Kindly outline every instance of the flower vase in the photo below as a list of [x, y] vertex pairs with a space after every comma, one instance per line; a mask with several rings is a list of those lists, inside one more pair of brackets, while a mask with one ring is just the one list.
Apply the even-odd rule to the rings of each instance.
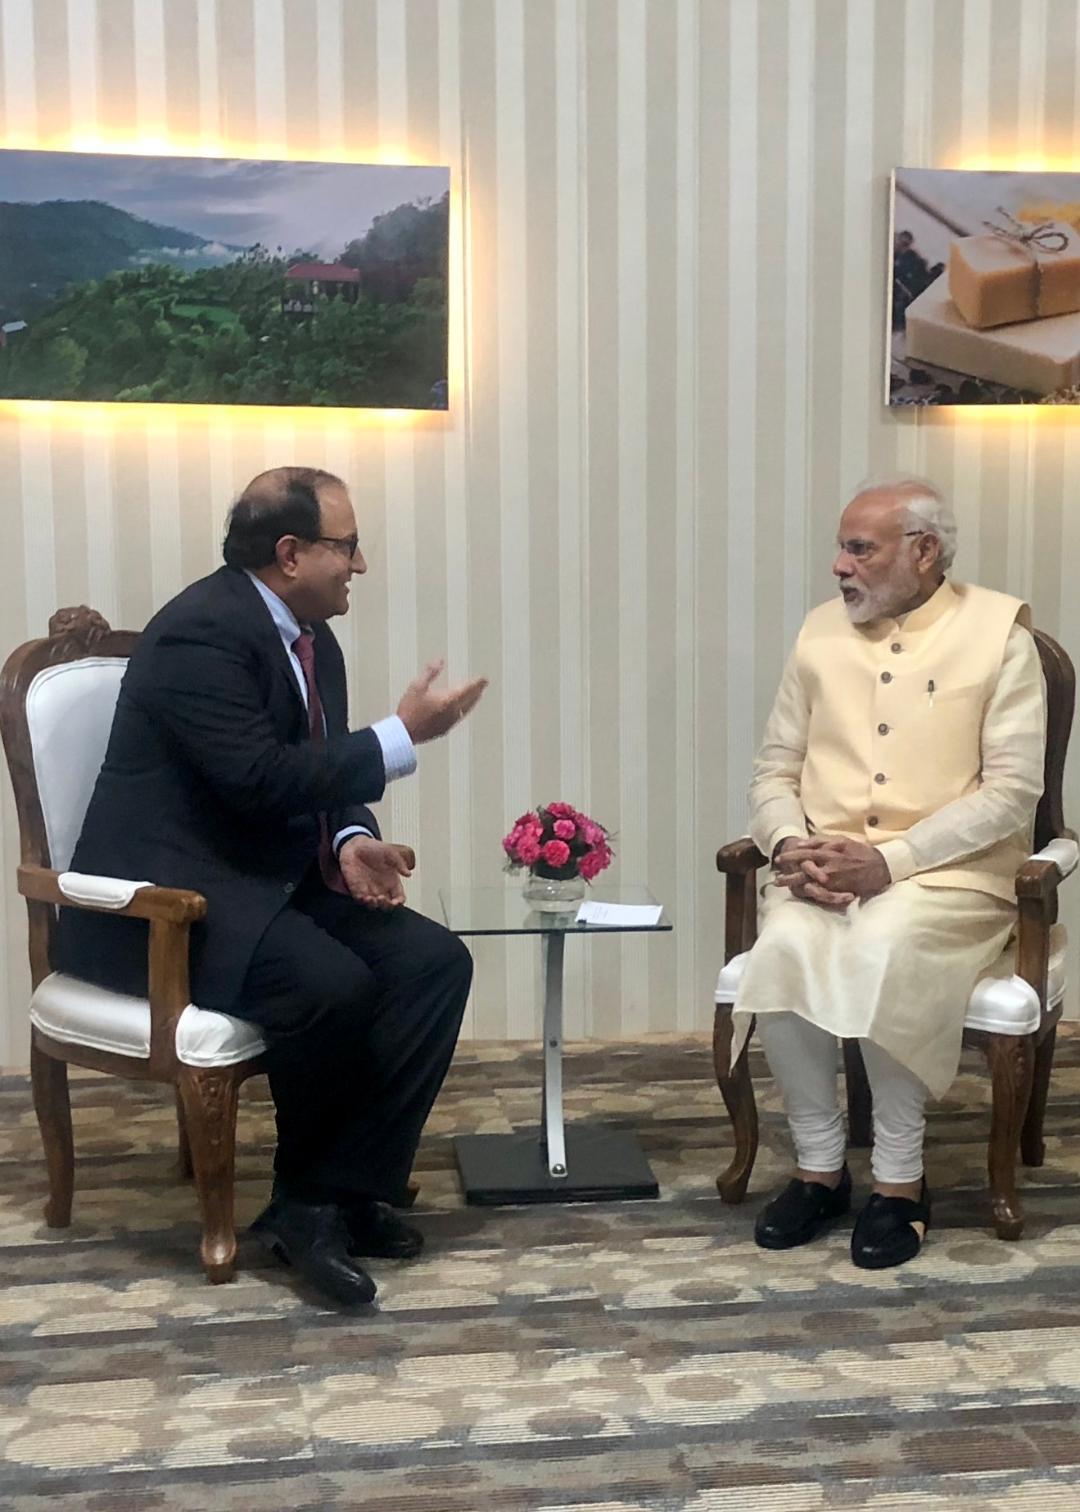
[[565, 867], [559, 869], [534, 867], [528, 873], [523, 889], [524, 897], [534, 910], [553, 913], [575, 910], [585, 894], [585, 880], [575, 871], [567, 876]]

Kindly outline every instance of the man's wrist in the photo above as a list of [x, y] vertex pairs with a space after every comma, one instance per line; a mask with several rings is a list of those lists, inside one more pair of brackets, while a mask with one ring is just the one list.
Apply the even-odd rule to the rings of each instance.
[[790, 842], [797, 841], [806, 837], [789, 832], [782, 835], [775, 841], [770, 854], [770, 865], [775, 867], [784, 847]]
[[334, 836], [332, 842], [332, 848], [335, 858], [339, 858], [344, 846], [351, 840], [360, 836], [370, 838], [375, 838], [370, 830], [361, 826], [348, 826], [338, 831]]

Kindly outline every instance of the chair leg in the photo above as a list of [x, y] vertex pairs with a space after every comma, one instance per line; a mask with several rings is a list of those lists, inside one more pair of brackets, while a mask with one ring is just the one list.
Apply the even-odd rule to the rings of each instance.
[[178, 1087], [176, 1093], [176, 1107], [178, 1142], [177, 1169], [181, 1180], [193, 1179], [194, 1169], [183, 1101]]
[[873, 1142], [872, 1129], [872, 1095], [861, 1049], [857, 1039], [844, 1038], [843, 1050], [848, 1117], [848, 1143], [853, 1148], [870, 1148]]
[[1018, 1240], [1023, 1232], [1024, 1216], [1016, 1188], [1016, 1166], [1021, 1134], [1031, 1095], [1034, 1066], [1034, 1037], [989, 1033], [982, 1046], [992, 1078], [992, 1116], [988, 1155], [988, 1165], [994, 1224], [998, 1237], [1005, 1240]]
[[1031, 1096], [1021, 1135], [1021, 1155], [1024, 1164], [1029, 1167], [1041, 1167], [1045, 1157], [1045, 1146], [1043, 1130], [1056, 1038], [1056, 1023], [1048, 1031], [1035, 1049], [1033, 1081]]
[[74, 1152], [67, 1065], [64, 1061], [47, 1055], [32, 1041], [31, 1050], [31, 1076], [33, 1101], [43, 1143], [49, 1183], [49, 1196], [44, 1210], [45, 1222], [51, 1228], [67, 1228], [71, 1221], [74, 1179]]
[[200, 1254], [209, 1282], [226, 1282], [232, 1277], [237, 1244], [234, 1221], [235, 1138], [239, 1083], [234, 1067], [209, 1070], [181, 1069], [177, 1090], [182, 1103], [202, 1219], [203, 1231]]
[[407, 1184], [403, 1198], [399, 1205], [400, 1207], [405, 1209], [413, 1207], [418, 1198], [421, 1189], [418, 1182], [410, 1180]]
[[716, 1007], [714, 1025], [714, 1060], [717, 1082], [731, 1120], [735, 1147], [729, 1167], [717, 1178], [717, 1189], [722, 1200], [729, 1204], [739, 1204], [744, 1199], [756, 1157], [759, 1139], [758, 1118], [746, 1046], [734, 1067], [729, 1067], [733, 1026], [731, 1006], [722, 1004]]

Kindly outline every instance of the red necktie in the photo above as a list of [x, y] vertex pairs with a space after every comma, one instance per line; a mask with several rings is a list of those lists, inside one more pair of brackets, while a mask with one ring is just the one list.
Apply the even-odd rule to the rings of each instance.
[[[324, 747], [326, 739], [325, 720], [315, 674], [314, 637], [312, 630], [303, 630], [293, 644], [293, 650], [303, 670], [308, 693], [308, 718], [310, 738], [315, 745]], [[332, 890], [342, 893], [348, 892], [331, 845], [326, 812], [318, 814], [320, 835], [318, 856], [320, 871], [325, 885]]]

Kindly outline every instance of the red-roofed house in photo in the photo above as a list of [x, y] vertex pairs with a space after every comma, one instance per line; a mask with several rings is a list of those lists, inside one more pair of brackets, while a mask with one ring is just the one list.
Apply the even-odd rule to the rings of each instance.
[[314, 261], [303, 261], [291, 265], [284, 275], [296, 291], [282, 301], [283, 311], [294, 313], [309, 313], [315, 311], [317, 298], [341, 297], [352, 303], [358, 298], [361, 275], [359, 270], [342, 264], [331, 264]]

